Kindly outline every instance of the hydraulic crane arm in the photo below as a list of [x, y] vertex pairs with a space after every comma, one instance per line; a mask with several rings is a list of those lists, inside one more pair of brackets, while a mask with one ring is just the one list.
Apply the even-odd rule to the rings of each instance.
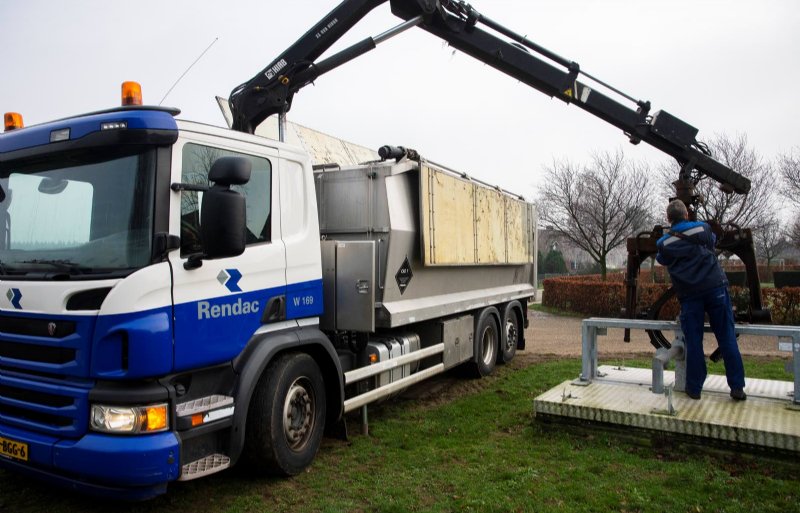
[[[284, 114], [290, 109], [293, 96], [299, 89], [310, 83], [318, 76], [334, 67], [324, 69], [313, 62], [374, 8], [389, 0], [345, 0], [306, 33], [297, 41], [255, 76], [232, 91], [229, 101], [233, 116], [232, 129], [253, 134], [256, 127], [272, 114]], [[365, 40], [350, 49], [345, 63], [373, 48], [375, 44]], [[312, 77], [301, 78], [303, 74], [309, 75], [309, 70], [316, 74]]]
[[[345, 0], [260, 73], [231, 92], [230, 102], [234, 118], [233, 129], [252, 133], [259, 124], [270, 115], [286, 113], [290, 109], [293, 96], [297, 91], [324, 73], [375, 48], [376, 44], [413, 26], [418, 26], [445, 41], [451, 46], [550, 96], [575, 105], [622, 130], [634, 144], [644, 141], [676, 159], [681, 166], [681, 179], [694, 183], [704, 175], [720, 183], [725, 189], [744, 194], [751, 188], [749, 180], [713, 158], [696, 139], [697, 129], [663, 110], [650, 114], [650, 101], [638, 101], [580, 70], [578, 63], [563, 58], [482, 15], [465, 2], [453, 0]], [[393, 14], [406, 21], [402, 25], [375, 38], [368, 38], [318, 63], [313, 62], [370, 11], [389, 1]], [[632, 102], [635, 106], [627, 106], [577, 79], [582, 74], [600, 86]], [[479, 24], [486, 26], [492, 33], [478, 28]], [[535, 56], [532, 52], [542, 55], [547, 61]]]
[[[650, 114], [651, 102], [637, 100], [581, 70], [579, 65], [544, 48], [482, 15], [463, 0], [345, 0], [259, 74], [233, 91], [229, 100], [234, 118], [233, 129], [251, 133], [267, 116], [289, 112], [294, 94], [323, 74], [375, 48], [377, 44], [416, 25], [445, 41], [451, 46], [548, 95], [577, 106], [623, 131], [634, 145], [644, 141], [676, 159], [680, 165], [680, 175], [674, 184], [677, 197], [686, 203], [691, 219], [695, 219], [697, 203], [702, 200], [695, 192], [695, 184], [706, 175], [716, 181], [724, 191], [745, 194], [750, 191], [750, 180], [714, 159], [703, 144], [696, 141], [697, 129], [663, 110]], [[750, 293], [750, 306], [746, 317], [751, 322], [770, 320], [769, 311], [762, 306], [752, 235], [748, 229], [715, 227], [719, 249], [735, 253], [745, 262]], [[313, 62], [370, 11], [386, 2], [390, 2], [392, 13], [405, 21], [397, 27], [373, 38], [368, 38], [319, 62]], [[637, 309], [637, 283], [641, 263], [656, 253], [656, 241], [663, 233], [662, 226], [656, 226], [652, 232], [628, 239], [628, 260], [625, 315], [633, 319], [640, 314]], [[643, 314], [654, 318], [669, 297], [669, 292]], [[662, 334], [650, 333], [652, 344], [657, 347], [670, 346]], [[580, 75], [599, 85], [595, 88], [578, 80]], [[492, 31], [478, 28], [479, 23]], [[620, 102], [608, 95], [614, 93]]]

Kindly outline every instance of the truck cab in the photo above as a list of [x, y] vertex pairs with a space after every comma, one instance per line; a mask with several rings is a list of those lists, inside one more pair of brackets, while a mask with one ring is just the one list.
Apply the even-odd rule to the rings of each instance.
[[[235, 377], [246, 369], [232, 363], [253, 340], [289, 330], [293, 345], [302, 345], [297, 334], [300, 324], [311, 325], [322, 310], [322, 289], [316, 201], [309, 157], [296, 149], [252, 135], [176, 120], [172, 109], [125, 107], [5, 132], [0, 138], [0, 279], [3, 287], [0, 308], [0, 465], [99, 492], [125, 490], [129, 497], [147, 497], [161, 492], [167, 483], [190, 472], [183, 466], [209, 455], [200, 446], [208, 443], [198, 428], [230, 429], [235, 415], [232, 398], [239, 388], [256, 385]], [[203, 190], [187, 190], [177, 185], [207, 187], [212, 166], [222, 157], [237, 157], [250, 163], [251, 173], [247, 183], [229, 186], [247, 201], [244, 228], [245, 251], [238, 255], [206, 258], [199, 223], [203, 208], [212, 208]], [[215, 437], [226, 445], [211, 452], [231, 453], [226, 437]]]

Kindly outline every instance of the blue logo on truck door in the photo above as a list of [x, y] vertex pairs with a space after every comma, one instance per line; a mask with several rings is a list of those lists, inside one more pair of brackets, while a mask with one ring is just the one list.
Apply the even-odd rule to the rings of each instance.
[[217, 280], [223, 285], [231, 292], [241, 292], [241, 289], [238, 284], [242, 277], [241, 273], [236, 269], [226, 269], [221, 271], [217, 277]]
[[11, 303], [15, 309], [22, 309], [20, 301], [22, 297], [21, 291], [17, 288], [10, 288], [7, 292], [6, 296]]

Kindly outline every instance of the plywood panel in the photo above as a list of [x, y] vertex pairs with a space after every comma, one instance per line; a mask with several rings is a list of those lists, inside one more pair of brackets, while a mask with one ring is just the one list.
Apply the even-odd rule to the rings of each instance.
[[499, 190], [450, 173], [433, 168], [423, 162], [420, 173], [420, 198], [423, 259], [426, 265], [498, 265], [531, 263], [535, 258], [535, 214], [531, 205]]
[[528, 263], [533, 261], [534, 253], [531, 249], [535, 247], [533, 239], [535, 235], [535, 221], [532, 217], [532, 211], [527, 203], [510, 197], [506, 197], [506, 226], [508, 254], [507, 263], [512, 264]]
[[475, 262], [474, 201], [474, 190], [471, 183], [427, 167], [423, 165], [423, 202], [423, 211], [427, 209], [427, 217], [425, 221], [427, 240], [427, 254], [426, 264], [441, 265], [456, 265], [471, 264]]
[[491, 264], [506, 263], [506, 237], [505, 204], [504, 195], [498, 191], [484, 187], [475, 187], [475, 194], [476, 198], [475, 225], [477, 230], [478, 258], [477, 262], [481, 264]]

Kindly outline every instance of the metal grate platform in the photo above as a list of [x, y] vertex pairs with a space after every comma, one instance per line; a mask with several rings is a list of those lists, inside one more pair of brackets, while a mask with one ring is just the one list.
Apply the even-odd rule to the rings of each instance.
[[193, 462], [183, 465], [181, 475], [179, 481], [186, 481], [195, 479], [224, 470], [230, 467], [230, 458], [222, 454], [212, 454]]
[[201, 398], [189, 402], [181, 403], [176, 406], [176, 412], [179, 417], [187, 417], [199, 413], [203, 413], [214, 409], [218, 409], [227, 406], [232, 405], [234, 401], [233, 397], [222, 395], [213, 395]]
[[[672, 400], [674, 415], [668, 414], [668, 396], [652, 393], [649, 388], [652, 373], [650, 369], [622, 368], [604, 365], [597, 368], [597, 377], [589, 384], [576, 384], [572, 381], [566, 381], [534, 399], [534, 409], [537, 415], [546, 415], [619, 425], [776, 449], [800, 452], [800, 408], [791, 402], [795, 383], [782, 381], [747, 379], [748, 401], [740, 402], [731, 400], [724, 376], [710, 375], [704, 386], [702, 400], [691, 400], [684, 393], [674, 392]], [[664, 381], [668, 386], [675, 377], [672, 372], [664, 372]]]

